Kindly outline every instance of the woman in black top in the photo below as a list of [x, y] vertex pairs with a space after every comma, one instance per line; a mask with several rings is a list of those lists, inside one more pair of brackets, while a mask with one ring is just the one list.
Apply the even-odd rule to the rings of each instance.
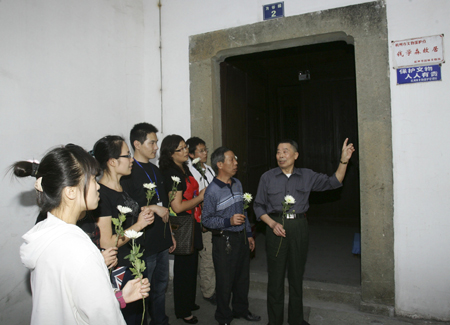
[[[127, 281], [133, 278], [132, 274], [129, 268], [131, 265], [129, 260], [124, 258], [130, 253], [131, 245], [127, 244], [130, 239], [124, 236], [117, 239], [114, 227], [112, 222], [112, 218], [118, 218], [119, 212], [118, 207], [119, 205], [130, 208], [132, 212], [126, 214], [126, 219], [122, 226], [124, 230], [130, 230], [141, 231], [147, 226], [153, 223], [154, 219], [153, 212], [147, 207], [143, 207], [140, 212], [138, 203], [131, 198], [122, 188], [120, 181], [121, 177], [130, 174], [133, 163], [133, 159], [131, 155], [128, 147], [123, 138], [119, 136], [106, 136], [99, 140], [94, 147], [94, 155], [103, 171], [103, 174], [99, 181], [100, 189], [99, 188], [100, 199], [98, 207], [95, 213], [98, 218], [97, 224], [100, 230], [100, 247], [104, 249], [115, 246], [117, 241], [118, 251], [118, 267], [112, 272], [113, 278], [113, 285], [125, 285]], [[128, 325], [141, 323], [142, 307], [142, 303], [137, 302], [128, 305], [121, 311]]]
[[[198, 183], [189, 171], [187, 164], [188, 156], [188, 148], [183, 138], [178, 135], [168, 135], [162, 142], [159, 166], [165, 178], [166, 190], [169, 196], [172, 194], [173, 176], [177, 177], [182, 181], [178, 185], [175, 197], [171, 204], [172, 210], [179, 216], [183, 216], [190, 217], [192, 213], [201, 215], [200, 206], [203, 200], [205, 190], [198, 192]], [[186, 323], [193, 324], [197, 324], [198, 318], [192, 315], [192, 311], [200, 307], [195, 302], [197, 280], [198, 250], [202, 250], [202, 240], [200, 223], [195, 222], [194, 241], [194, 253], [187, 255], [175, 255], [174, 262], [174, 276], [173, 280], [175, 313], [177, 318], [182, 318]]]

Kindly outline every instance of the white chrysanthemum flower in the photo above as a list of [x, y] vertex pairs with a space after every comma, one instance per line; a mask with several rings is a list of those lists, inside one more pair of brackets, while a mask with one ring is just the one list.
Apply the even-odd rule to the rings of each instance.
[[157, 187], [156, 184], [152, 183], [145, 183], [144, 182], [143, 187], [148, 189], [151, 190]]
[[193, 166], [194, 165], [196, 164], [199, 163], [200, 159], [199, 157], [198, 157], [196, 158], [192, 161]]
[[251, 202], [253, 198], [251, 194], [249, 193], [245, 193], [244, 192], [243, 199], [249, 203]]
[[143, 233], [144, 232], [138, 232], [134, 230], [130, 229], [132, 230], [126, 230], [124, 234], [127, 237], [131, 239], [136, 239], [140, 237]]
[[290, 195], [286, 195], [284, 199], [285, 201], [285, 203], [290, 204], [295, 204], [295, 200], [294, 197], [293, 197]]
[[126, 214], [132, 212], [132, 209], [131, 208], [119, 205], [118, 204], [117, 208], [122, 214]]
[[170, 178], [174, 181], [172, 182], [179, 183], [181, 182], [179, 177], [175, 176], [173, 176]]

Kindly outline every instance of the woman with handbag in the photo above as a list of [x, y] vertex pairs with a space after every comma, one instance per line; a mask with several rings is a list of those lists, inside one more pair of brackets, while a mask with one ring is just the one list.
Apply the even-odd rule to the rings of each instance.
[[[202, 242], [200, 220], [201, 210], [200, 205], [203, 200], [205, 190], [198, 192], [198, 183], [190, 172], [187, 163], [189, 151], [184, 139], [178, 135], [169, 135], [162, 140], [159, 166], [164, 176], [166, 186], [166, 190], [170, 199], [173, 194], [174, 198], [170, 205], [176, 216], [171, 216], [171, 225], [174, 230], [175, 238], [177, 241], [177, 249], [172, 253], [175, 255], [174, 262], [174, 276], [173, 280], [175, 313], [177, 318], [182, 318], [186, 324], [196, 324], [198, 321], [197, 317], [192, 315], [192, 311], [200, 308], [195, 302], [197, 281], [198, 251], [202, 249]], [[182, 236], [177, 238], [177, 233], [183, 233]], [[192, 232], [184, 231], [191, 228]], [[176, 183], [177, 177], [181, 183]]]

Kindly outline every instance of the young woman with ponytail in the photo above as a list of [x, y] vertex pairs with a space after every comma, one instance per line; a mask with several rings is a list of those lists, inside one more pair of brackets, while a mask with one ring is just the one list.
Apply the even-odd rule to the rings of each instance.
[[31, 324], [125, 324], [119, 306], [147, 297], [149, 290], [148, 279], [130, 281], [122, 290], [115, 293], [112, 289], [107, 268], [100, 252], [83, 230], [75, 225], [85, 211], [97, 208], [99, 199], [98, 186], [95, 177], [98, 171], [98, 164], [85, 150], [78, 146], [70, 144], [52, 150], [44, 156], [41, 163], [25, 161], [16, 162], [12, 167], [14, 175], [18, 177], [36, 176], [35, 186], [38, 204], [42, 212], [47, 213], [47, 218], [37, 224], [23, 236], [24, 242], [20, 250], [22, 262], [30, 269], [33, 307], [32, 311]]

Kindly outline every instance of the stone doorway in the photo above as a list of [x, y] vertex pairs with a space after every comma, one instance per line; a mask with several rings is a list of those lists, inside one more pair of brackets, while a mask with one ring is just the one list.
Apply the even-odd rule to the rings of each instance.
[[220, 96], [220, 63], [228, 57], [270, 50], [337, 41], [343, 41], [354, 45], [356, 78], [358, 119], [360, 171], [361, 225], [361, 244], [362, 248], [361, 271], [361, 279], [362, 309], [391, 312], [395, 301], [394, 263], [393, 198], [391, 113], [390, 87], [388, 75], [389, 68], [386, 8], [381, 1], [362, 4], [273, 20], [192, 36], [190, 40], [191, 126], [192, 133], [205, 139], [211, 148], [219, 146], [222, 138]]

